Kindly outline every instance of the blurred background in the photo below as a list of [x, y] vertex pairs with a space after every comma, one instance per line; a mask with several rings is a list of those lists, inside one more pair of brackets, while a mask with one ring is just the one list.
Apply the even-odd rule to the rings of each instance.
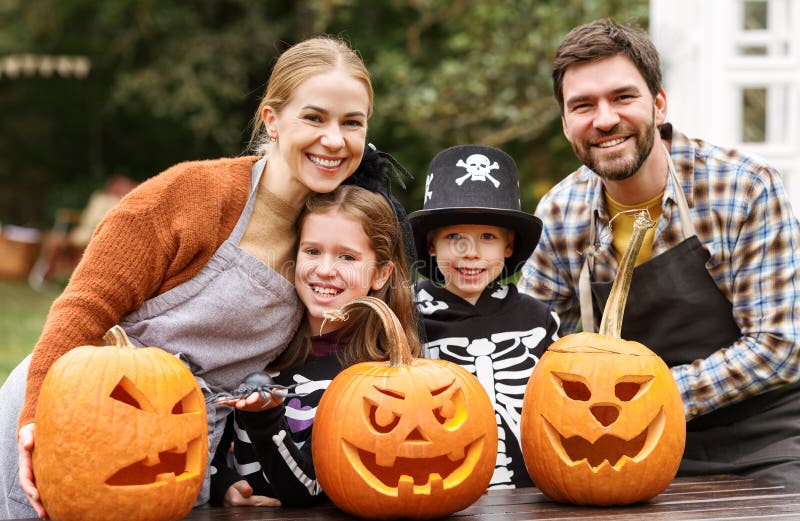
[[[552, 95], [550, 72], [552, 56], [563, 35], [573, 26], [602, 16], [632, 22], [651, 32], [663, 55], [670, 114], [686, 124], [677, 128], [725, 144], [754, 145], [753, 151], [769, 156], [777, 131], [790, 153], [798, 154], [797, 136], [792, 133], [786, 107], [797, 109], [797, 83], [778, 75], [764, 85], [764, 61], [782, 48], [793, 58], [786, 65], [797, 77], [796, 45], [759, 48], [753, 34], [797, 33], [797, 0], [246, 0], [103, 0], [0, 0], [0, 226], [0, 381], [35, 344], [49, 303], [59, 292], [80, 255], [82, 237], [101, 214], [132, 186], [180, 161], [243, 155], [250, 132], [249, 124], [276, 56], [293, 43], [321, 32], [341, 36], [361, 53], [373, 77], [376, 111], [369, 125], [369, 141], [398, 158], [416, 177], [406, 191], [394, 190], [410, 212], [421, 207], [427, 163], [440, 149], [463, 142], [500, 146], [514, 157], [521, 171], [522, 208], [530, 212], [548, 188], [579, 165], [562, 135], [559, 109]], [[746, 33], [748, 48], [741, 52], [757, 71], [731, 77], [731, 88], [711, 81], [721, 75], [713, 67], [730, 63], [727, 41]], [[796, 156], [783, 154], [775, 160], [790, 169]], [[783, 126], [768, 122], [770, 111], [783, 115]]]
[[[6, 56], [4, 73], [0, 78], [0, 175], [0, 219], [5, 223], [47, 229], [60, 207], [82, 208], [90, 195], [114, 175], [141, 181], [182, 160], [242, 155], [249, 135], [249, 124], [276, 56], [285, 48], [314, 34], [325, 33], [341, 36], [361, 53], [374, 79], [375, 115], [369, 124], [369, 140], [394, 155], [418, 177], [408, 193], [398, 193], [412, 210], [420, 205], [426, 165], [439, 149], [459, 143], [475, 142], [501, 146], [515, 157], [526, 180], [524, 205], [531, 210], [537, 197], [574, 165], [574, 158], [560, 132], [559, 114], [552, 95], [550, 75], [551, 56], [560, 39], [575, 24], [598, 17], [637, 18], [646, 29], [648, 21], [647, 0], [459, 0], [447, 1], [425, 0], [197, 0], [192, 2], [169, 0], [0, 0], [0, 57]], [[10, 68], [7, 56], [16, 57]]]

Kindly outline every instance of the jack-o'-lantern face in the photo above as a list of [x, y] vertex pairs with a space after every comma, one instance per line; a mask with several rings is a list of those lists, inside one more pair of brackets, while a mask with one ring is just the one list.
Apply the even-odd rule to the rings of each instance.
[[538, 363], [526, 389], [521, 426], [523, 452], [528, 470], [537, 486], [553, 499], [584, 504], [623, 504], [649, 499], [668, 485], [676, 473], [685, 442], [685, 420], [679, 393], [669, 370], [662, 360], [641, 344], [616, 340], [613, 346], [605, 345], [599, 334], [583, 333], [566, 337], [553, 344]]
[[53, 365], [43, 385], [37, 408], [34, 470], [45, 508], [53, 519], [90, 519], [99, 514], [104, 519], [170, 519], [184, 517], [196, 501], [207, 465], [207, 430], [205, 404], [202, 393], [190, 372], [177, 358], [157, 348], [123, 348], [87, 346], [71, 350]]
[[[336, 377], [323, 396], [316, 415], [312, 445], [317, 476], [325, 492], [342, 509], [359, 516], [378, 519], [405, 518], [423, 519], [443, 516], [466, 507], [485, 491], [494, 469], [497, 447], [497, 430], [491, 403], [476, 378], [460, 367], [443, 361], [416, 359], [411, 365], [391, 368], [385, 363], [364, 363], [353, 366]], [[376, 501], [382, 506], [377, 511], [369, 509]]]
[[[153, 426], [165, 426], [167, 432], [177, 432], [173, 440], [161, 444], [165, 449], [155, 454], [145, 452], [143, 459], [127, 463], [131, 459], [135, 459], [136, 455], [129, 452], [116, 460], [123, 465], [105, 479], [104, 483], [111, 487], [127, 487], [146, 485], [174, 483], [200, 475], [206, 470], [200, 467], [201, 460], [198, 448], [202, 448], [202, 435], [206, 425], [191, 421], [202, 417], [205, 406], [202, 396], [191, 386], [170, 389], [160, 397], [157, 391], [148, 398], [150, 389], [141, 389], [128, 376], [123, 376], [108, 396], [106, 405], [112, 417], [123, 418], [147, 430]], [[142, 446], [142, 450], [149, 451], [151, 446]], [[181, 425], [188, 418], [189, 424]], [[159, 406], [157, 400], [163, 400]]]
[[402, 497], [411, 494], [430, 494], [433, 489], [444, 490], [459, 484], [474, 467], [486, 441], [486, 428], [469, 421], [463, 386], [455, 381], [455, 376], [438, 374], [438, 382], [428, 382], [422, 386], [400, 379], [387, 380], [388, 387], [372, 386], [366, 389], [363, 399], [361, 421], [354, 421], [342, 434], [342, 445], [351, 464], [370, 485], [388, 494]]
[[[547, 419], [549, 413], [543, 412], [541, 418], [551, 444], [565, 465], [587, 465], [595, 469], [604, 465], [609, 465], [617, 470], [628, 461], [640, 461], [649, 454], [660, 440], [664, 430], [664, 407], [657, 405], [655, 411], [648, 408], [653, 403], [645, 398], [653, 381], [653, 375], [604, 375], [599, 380], [596, 374], [593, 382], [588, 382], [584, 376], [553, 371], [550, 375], [553, 389], [559, 394], [554, 398], [567, 408], [557, 421], [568, 432], [564, 433]], [[583, 429], [574, 429], [577, 420], [585, 425]], [[619, 421], [618, 429], [612, 426]]]

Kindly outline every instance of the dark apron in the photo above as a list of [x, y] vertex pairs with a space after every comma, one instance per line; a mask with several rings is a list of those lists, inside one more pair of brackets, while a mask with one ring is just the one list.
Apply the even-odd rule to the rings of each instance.
[[[695, 234], [688, 215], [688, 207], [670, 158], [670, 175], [676, 187], [676, 197], [679, 207], [685, 205], [681, 212], [682, 222], [688, 220], [688, 225], [683, 227], [686, 239], [678, 245], [635, 268], [622, 326], [621, 338], [640, 342], [661, 356], [670, 367], [691, 363], [733, 343], [743, 335], [732, 316], [732, 305], [719, 289], [705, 267], [710, 255], [704, 248]], [[686, 447], [678, 475], [731, 473], [800, 485], [800, 384], [792, 384], [723, 407], [688, 421]], [[594, 323], [598, 323], [611, 289], [612, 282], [591, 282]]]

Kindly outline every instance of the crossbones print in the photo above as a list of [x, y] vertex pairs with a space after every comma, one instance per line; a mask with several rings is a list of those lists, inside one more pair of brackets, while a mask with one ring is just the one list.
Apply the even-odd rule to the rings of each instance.
[[484, 181], [488, 178], [493, 184], [495, 188], [499, 187], [500, 182], [490, 174], [491, 171], [500, 168], [497, 162], [490, 163], [490, 159], [484, 155], [480, 154], [471, 154], [465, 162], [459, 158], [456, 166], [467, 169], [467, 174], [455, 180], [456, 184], [460, 187], [468, 177], [472, 181]]
[[425, 190], [424, 199], [423, 204], [427, 202], [432, 196], [433, 195], [431, 190], [430, 189], [430, 185], [433, 179], [434, 174], [432, 172], [426, 177]]

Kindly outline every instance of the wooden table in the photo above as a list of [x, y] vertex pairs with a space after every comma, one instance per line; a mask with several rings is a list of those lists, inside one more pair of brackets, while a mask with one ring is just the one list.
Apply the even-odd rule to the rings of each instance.
[[[535, 488], [491, 491], [485, 494], [473, 505], [444, 519], [463, 521], [563, 520], [568, 519], [603, 520], [715, 520], [800, 519], [800, 490], [739, 477], [720, 475], [677, 479], [661, 494], [646, 504], [621, 507], [582, 507], [553, 503]], [[312, 521], [323, 520], [345, 521], [353, 519], [329, 503], [311, 508], [269, 508], [265, 507], [209, 508], [194, 509], [185, 521], [253, 521], [283, 519]]]

